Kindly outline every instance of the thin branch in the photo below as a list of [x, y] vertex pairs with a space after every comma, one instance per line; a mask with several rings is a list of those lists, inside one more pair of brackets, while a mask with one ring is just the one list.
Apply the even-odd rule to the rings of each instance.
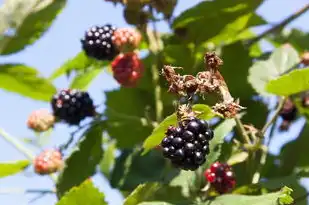
[[56, 193], [55, 190], [43, 189], [23, 189], [17, 188], [15, 189], [0, 189], [0, 194], [38, 194], [36, 193], [43, 194], [52, 194]]
[[243, 138], [244, 142], [248, 144], [252, 144], [250, 143], [251, 141], [244, 127], [244, 126], [238, 116], [236, 115], [234, 119], [236, 123], [236, 127]]
[[[159, 84], [159, 71], [157, 66], [158, 62], [158, 52], [162, 49], [159, 41], [159, 37], [157, 31], [156, 22], [153, 22], [153, 28], [152, 32], [147, 26], [147, 30], [146, 30], [149, 43], [149, 48], [154, 57], [154, 61], [151, 66], [152, 80], [155, 87], [155, 99], [156, 115], [156, 119], [159, 123], [162, 119], [163, 111], [163, 103], [161, 97], [161, 88]], [[151, 6], [149, 11], [153, 13]]]
[[285, 98], [280, 98], [278, 105], [278, 106], [275, 111], [274, 115], [272, 117], [264, 126], [261, 131], [263, 135], [265, 134], [267, 130], [275, 121], [279, 115], [282, 108], [284, 104]]
[[281, 22], [262, 33], [256, 37], [249, 41], [249, 46], [250, 46], [259, 41], [266, 36], [272, 33], [279, 31], [294, 20], [299, 17], [304, 13], [309, 10], [309, 4], [307, 4], [299, 10], [294, 13], [285, 19]]

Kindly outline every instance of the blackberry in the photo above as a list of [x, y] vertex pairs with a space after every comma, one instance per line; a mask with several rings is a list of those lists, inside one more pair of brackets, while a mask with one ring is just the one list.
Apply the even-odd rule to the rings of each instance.
[[221, 194], [229, 192], [235, 186], [236, 182], [234, 175], [231, 168], [228, 164], [216, 162], [217, 163], [212, 164], [210, 168], [206, 170], [204, 174], [206, 179], [217, 192]]
[[85, 33], [85, 35], [83, 39], [81, 39], [82, 47], [85, 52], [87, 56], [92, 57], [99, 60], [112, 60], [119, 52], [115, 46], [113, 42], [114, 37], [113, 35], [116, 28], [109, 24], [107, 24], [101, 27], [99, 26], [94, 26], [89, 29]]
[[191, 119], [181, 122], [179, 126], [177, 127], [170, 126], [166, 131], [165, 136], [161, 142], [163, 156], [171, 160], [171, 162], [174, 166], [185, 170], [189, 170], [193, 171], [197, 169], [201, 165], [206, 162], [206, 155], [209, 154], [209, 142], [213, 137], [213, 131], [209, 128], [208, 123], [204, 120], [199, 119], [195, 118], [191, 118]]
[[284, 103], [282, 110], [280, 111], [280, 115], [283, 120], [291, 122], [292, 121], [296, 119], [297, 113], [297, 109], [295, 105], [291, 99], [287, 98], [285, 102]]
[[113, 35], [113, 42], [114, 44], [118, 49], [119, 50], [123, 52], [127, 52], [132, 51], [138, 47], [141, 41], [142, 36], [141, 35], [137, 30], [130, 28], [118, 28], [120, 29], [116, 29]]
[[63, 89], [58, 93], [54, 95], [51, 101], [51, 105], [54, 113], [54, 116], [58, 118], [60, 120], [62, 120], [71, 125], [78, 125], [84, 118], [94, 116], [95, 112], [95, 108], [93, 104], [93, 100], [92, 100], [87, 92], [77, 90], [73, 89], [74, 90], [68, 89]]
[[55, 117], [46, 109], [40, 109], [32, 112], [29, 116], [27, 122], [27, 126], [31, 129], [37, 132], [42, 132], [46, 131], [52, 127], [54, 127], [53, 126], [55, 122]]

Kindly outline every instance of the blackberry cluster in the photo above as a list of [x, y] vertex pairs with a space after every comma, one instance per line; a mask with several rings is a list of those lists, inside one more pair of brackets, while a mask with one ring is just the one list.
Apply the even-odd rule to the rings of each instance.
[[91, 27], [88, 31], [87, 30], [84, 37], [81, 41], [83, 49], [88, 56], [91, 57], [95, 58], [99, 60], [112, 60], [119, 52], [115, 46], [113, 42], [114, 37], [113, 35], [116, 28], [109, 24], [107, 24], [101, 27], [97, 26], [95, 26]]
[[217, 192], [221, 194], [229, 192], [232, 188], [233, 189], [236, 183], [236, 181], [234, 175], [231, 168], [228, 164], [216, 162], [217, 163], [212, 164], [210, 168], [206, 170], [204, 174], [206, 179]]
[[164, 139], [162, 140], [161, 145], [163, 153], [163, 156], [171, 160], [172, 164], [176, 167], [186, 170], [194, 171], [195, 170], [206, 161], [206, 155], [209, 154], [209, 141], [213, 138], [214, 134], [212, 130], [209, 128], [208, 123], [204, 120], [199, 119], [195, 118], [191, 118], [190, 120], [184, 121], [177, 127], [170, 126], [167, 131]]
[[85, 92], [73, 89], [74, 90], [68, 89], [64, 89], [59, 92], [59, 93], [54, 95], [51, 101], [52, 108], [53, 110], [54, 116], [61, 120], [62, 120], [71, 125], [78, 125], [83, 118], [94, 116], [95, 112], [95, 108], [93, 104], [93, 100], [92, 100], [87, 92]]

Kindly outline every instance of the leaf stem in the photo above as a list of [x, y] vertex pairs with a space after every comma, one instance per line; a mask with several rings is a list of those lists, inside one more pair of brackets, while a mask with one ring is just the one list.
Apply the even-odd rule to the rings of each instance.
[[[21, 153], [25, 156], [31, 161], [33, 161], [35, 157], [33, 153], [20, 142], [14, 137], [9, 134], [4, 130], [1, 127], [0, 129], [0, 134], [3, 138], [4, 139], [12, 145]], [[49, 174], [50, 178], [55, 182], [57, 181], [57, 179], [56, 175], [52, 174]]]
[[309, 4], [306, 4], [306, 5], [294, 13], [292, 14], [276, 25], [267, 30], [256, 37], [250, 40], [249, 42], [249, 46], [250, 46], [259, 41], [266, 36], [270, 34], [280, 30], [288, 24], [294, 20], [299, 17], [304, 13], [309, 10]]

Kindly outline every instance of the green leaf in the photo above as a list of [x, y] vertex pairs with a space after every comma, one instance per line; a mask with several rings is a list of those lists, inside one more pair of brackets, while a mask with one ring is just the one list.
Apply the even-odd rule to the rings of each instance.
[[165, 202], [156, 201], [153, 201], [149, 202], [144, 202], [137, 204], [140, 205], [173, 205], [173, 204]]
[[70, 88], [80, 89], [83, 90], [87, 90], [87, 89], [90, 84], [103, 70], [101, 69], [93, 69], [84, 73], [79, 74], [76, 76], [75, 77], [71, 83]]
[[210, 152], [207, 158], [207, 162], [206, 163], [203, 167], [205, 168], [210, 166], [213, 163], [220, 157], [221, 153], [221, 147], [225, 137], [231, 132], [236, 125], [236, 123], [234, 119], [225, 119], [214, 131], [214, 137], [210, 142]]
[[[162, 156], [161, 152], [154, 150], [149, 152], [145, 155], [141, 156], [141, 151], [135, 151], [133, 152], [128, 150], [124, 150], [121, 154], [116, 160], [116, 162], [111, 174], [110, 181], [112, 187], [130, 191], [136, 188], [140, 184], [148, 182], [155, 182], [160, 181], [164, 178], [168, 178], [170, 174], [171, 176], [176, 170], [172, 169], [168, 175], [166, 173], [166, 164], [165, 160]], [[151, 166], [148, 165], [151, 164]]]
[[309, 133], [309, 126], [307, 122], [304, 127], [302, 129], [299, 135], [296, 139], [291, 142], [285, 144], [281, 151], [280, 156], [280, 173], [284, 176], [292, 174], [294, 169], [297, 167], [304, 167], [309, 166], [309, 161], [308, 157], [307, 157], [309, 153], [306, 145], [309, 143], [309, 138], [307, 137]]
[[[152, 125], [148, 123], [145, 117], [145, 111], [147, 108], [154, 108], [154, 96], [150, 92], [138, 89], [139, 88], [134, 89], [126, 88], [121, 87], [119, 90], [105, 92], [106, 96], [106, 100], [105, 104], [106, 106], [105, 115], [108, 119], [106, 129], [108, 133], [112, 138], [116, 139], [117, 147], [122, 148], [129, 148], [141, 142], [150, 134], [152, 129]], [[149, 116], [154, 116], [154, 109], [148, 109]]]
[[291, 201], [290, 192], [291, 194], [291, 189], [287, 188], [288, 187], [283, 187], [280, 191], [272, 193], [262, 195], [258, 196], [252, 196], [229, 194], [223, 195], [215, 198], [215, 199], [202, 204], [200, 205], [249, 205], [247, 204], [254, 205], [289, 205]]
[[70, 59], [63, 64], [62, 66], [55, 70], [49, 78], [49, 79], [53, 80], [61, 76], [66, 74], [70, 74], [71, 72], [76, 71], [80, 72], [82, 71], [86, 71], [90, 68], [91, 69], [99, 69], [103, 67], [108, 65], [108, 62], [106, 61], [98, 61], [92, 58], [87, 57], [84, 52], [79, 52], [74, 58]]
[[[224, 43], [227, 41], [231, 42], [235, 39], [239, 38], [239, 34], [243, 31], [252, 26], [264, 24], [266, 22], [254, 13], [255, 9], [263, 2], [262, 0], [254, 1], [239, 0], [235, 1], [215, 0], [217, 1], [204, 1], [185, 11], [176, 18], [173, 23], [173, 28], [177, 30], [181, 29], [185, 29], [185, 38], [191, 40], [197, 44], [205, 41], [214, 42], [215, 44]], [[207, 26], [204, 25], [206, 21]]]
[[[150, 150], [156, 146], [161, 142], [165, 135], [165, 133], [167, 129], [170, 125], [175, 126], [177, 125], [177, 118], [175, 113], [167, 117], [154, 129], [152, 133], [144, 142], [143, 146], [144, 150], [143, 154], [147, 153]], [[197, 116], [201, 119], [203, 119], [208, 120], [214, 117], [215, 115], [212, 111], [212, 110], [209, 106], [201, 104], [197, 104], [193, 106], [193, 110], [196, 111], [201, 112], [201, 114]]]
[[153, 194], [155, 192], [160, 188], [160, 184], [158, 183], [145, 183], [147, 184], [142, 184], [137, 187], [125, 200], [123, 204], [124, 205], [136, 205], [144, 201], [148, 198], [150, 198]]
[[4, 89], [8, 91], [17, 93], [23, 96], [32, 98], [32, 99], [44, 101], [50, 101], [52, 95], [56, 92], [56, 88], [47, 80], [41, 77], [38, 71], [33, 68], [20, 64], [2, 64], [0, 67], [0, 88]]
[[67, 192], [60, 200], [56, 205], [83, 205], [87, 204], [96, 205], [107, 205], [107, 204], [104, 200], [104, 194], [99, 191], [93, 184], [91, 180], [87, 180], [84, 182], [76, 187], [74, 187]]
[[102, 159], [100, 163], [100, 168], [101, 172], [105, 175], [103, 176], [107, 177], [109, 180], [110, 176], [110, 172], [112, 167], [114, 166], [115, 162], [115, 156], [116, 146], [114, 142], [113, 142], [109, 144], [107, 148], [104, 152], [103, 158]]
[[309, 89], [309, 68], [305, 68], [307, 69], [295, 70], [294, 70], [287, 74], [280, 76], [280, 77], [270, 81], [266, 84], [266, 90], [270, 93], [282, 96], [287, 96], [301, 92]]
[[78, 185], [82, 183], [86, 179], [94, 174], [96, 169], [96, 166], [100, 161], [103, 153], [101, 145], [102, 141], [102, 135], [103, 129], [101, 125], [95, 125], [89, 129], [86, 133], [83, 139], [72, 153], [69, 158], [67, 158], [65, 162], [66, 166], [59, 176], [59, 178], [56, 185], [57, 189], [57, 195], [62, 196], [69, 190], [73, 187]]
[[268, 60], [264, 61], [259, 61], [253, 64], [249, 69], [249, 73], [248, 80], [254, 89], [260, 94], [268, 96], [270, 94], [266, 92], [265, 87], [268, 82], [278, 77], [285, 72], [289, 70], [293, 66], [300, 62], [299, 55], [295, 49], [288, 45], [285, 45], [281, 47], [276, 49], [272, 54]]
[[14, 30], [14, 35], [4, 35], [2, 39], [0, 39], [0, 54], [9, 54], [17, 52], [23, 49], [28, 45], [32, 44], [44, 34], [50, 26], [56, 17], [66, 5], [66, 0], [59, 0], [55, 1], [47, 0], [31, 0], [27, 1], [19, 0], [6, 0], [0, 9], [0, 17], [2, 26], [0, 26], [0, 33], [3, 34], [7, 29]]
[[244, 162], [245, 161], [246, 161], [249, 156], [248, 152], [242, 151], [243, 152], [238, 152], [234, 154], [228, 159], [227, 164], [232, 165]]
[[26, 160], [19, 160], [21, 161], [6, 162], [0, 163], [0, 178], [5, 177], [12, 175], [13, 175], [22, 171], [30, 165], [30, 161]]

